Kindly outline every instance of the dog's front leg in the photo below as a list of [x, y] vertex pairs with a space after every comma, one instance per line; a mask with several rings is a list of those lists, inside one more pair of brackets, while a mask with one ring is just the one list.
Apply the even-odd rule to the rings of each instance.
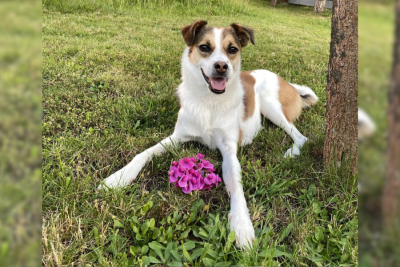
[[189, 139], [183, 136], [175, 131], [174, 134], [163, 140], [157, 144], [141, 153], [135, 156], [131, 162], [124, 167], [118, 171], [114, 173], [104, 180], [104, 184], [99, 185], [99, 189], [104, 188], [118, 188], [126, 186], [130, 184], [137, 176], [145, 164], [155, 156], [163, 153], [166, 151], [166, 147], [182, 142], [189, 141]]
[[247, 206], [241, 181], [241, 167], [236, 155], [237, 151], [237, 144], [234, 142], [229, 143], [221, 141], [218, 147], [223, 157], [222, 169], [223, 173], [223, 179], [227, 190], [230, 196], [230, 200], [231, 208], [229, 216], [230, 224], [230, 229], [235, 231], [237, 245], [243, 248], [245, 246], [250, 247], [255, 237], [254, 229], [252, 224]]

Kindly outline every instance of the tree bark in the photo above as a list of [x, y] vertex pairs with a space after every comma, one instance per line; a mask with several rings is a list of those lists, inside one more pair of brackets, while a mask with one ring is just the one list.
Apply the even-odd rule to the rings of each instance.
[[275, 3], [276, 5], [277, 0], [271, 0], [271, 6], [275, 6]]
[[357, 130], [358, 120], [357, 116], [358, 98], [358, 83], [357, 79], [358, 59], [358, 0], [333, 0], [333, 7], [330, 52], [330, 57], [328, 67], [327, 86], [326, 129], [323, 155], [326, 166], [332, 164], [338, 167], [345, 163], [346, 170], [352, 175], [357, 172], [358, 164], [358, 157]]
[[318, 13], [319, 12], [323, 12], [325, 9], [326, 4], [326, 0], [316, 0], [314, 6], [314, 11]]
[[398, 215], [399, 210], [398, 207], [399, 188], [400, 172], [400, 0], [397, 0], [396, 7], [396, 25], [394, 51], [394, 61], [389, 92], [388, 123], [388, 130], [389, 136], [388, 140], [387, 161], [387, 168], [386, 179], [383, 192], [382, 205], [383, 222], [385, 227], [391, 229], [396, 224], [396, 220], [399, 220]]

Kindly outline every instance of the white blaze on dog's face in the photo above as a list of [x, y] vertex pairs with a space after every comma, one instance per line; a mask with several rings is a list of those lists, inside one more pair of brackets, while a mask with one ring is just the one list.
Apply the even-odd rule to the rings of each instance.
[[205, 88], [207, 88], [212, 92], [218, 94], [224, 93], [226, 88], [229, 83], [230, 79], [240, 71], [240, 55], [242, 48], [246, 46], [250, 40], [254, 44], [253, 30], [247, 27], [236, 24], [232, 24], [227, 28], [218, 28], [208, 27], [206, 21], [197, 20], [192, 24], [183, 27], [181, 31], [184, 39], [189, 48], [189, 62], [194, 66], [191, 70], [195, 76], [204, 81]]

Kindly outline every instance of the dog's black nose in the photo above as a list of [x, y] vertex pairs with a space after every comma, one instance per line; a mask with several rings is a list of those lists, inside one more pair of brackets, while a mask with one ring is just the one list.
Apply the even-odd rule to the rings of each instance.
[[224, 62], [216, 62], [214, 65], [214, 67], [217, 72], [222, 74], [225, 73], [228, 68], [228, 64], [227, 64]]

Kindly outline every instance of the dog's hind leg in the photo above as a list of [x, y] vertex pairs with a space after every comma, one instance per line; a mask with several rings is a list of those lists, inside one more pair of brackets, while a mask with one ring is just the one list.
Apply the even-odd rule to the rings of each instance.
[[126, 186], [130, 184], [137, 176], [145, 164], [155, 156], [163, 153], [166, 151], [166, 147], [171, 146], [175, 144], [185, 142], [190, 140], [189, 138], [182, 136], [175, 131], [174, 134], [163, 140], [157, 144], [134, 157], [133, 160], [124, 167], [118, 171], [114, 173], [105, 179], [104, 183], [99, 186], [98, 189], [105, 188], [118, 188]]
[[297, 129], [292, 123], [288, 121], [283, 112], [281, 106], [279, 102], [273, 100], [265, 99], [261, 98], [260, 101], [261, 113], [268, 119], [276, 125], [282, 127], [285, 131], [292, 139], [294, 143], [292, 147], [285, 152], [284, 157], [293, 157], [300, 154], [300, 149], [308, 139], [300, 133]]

